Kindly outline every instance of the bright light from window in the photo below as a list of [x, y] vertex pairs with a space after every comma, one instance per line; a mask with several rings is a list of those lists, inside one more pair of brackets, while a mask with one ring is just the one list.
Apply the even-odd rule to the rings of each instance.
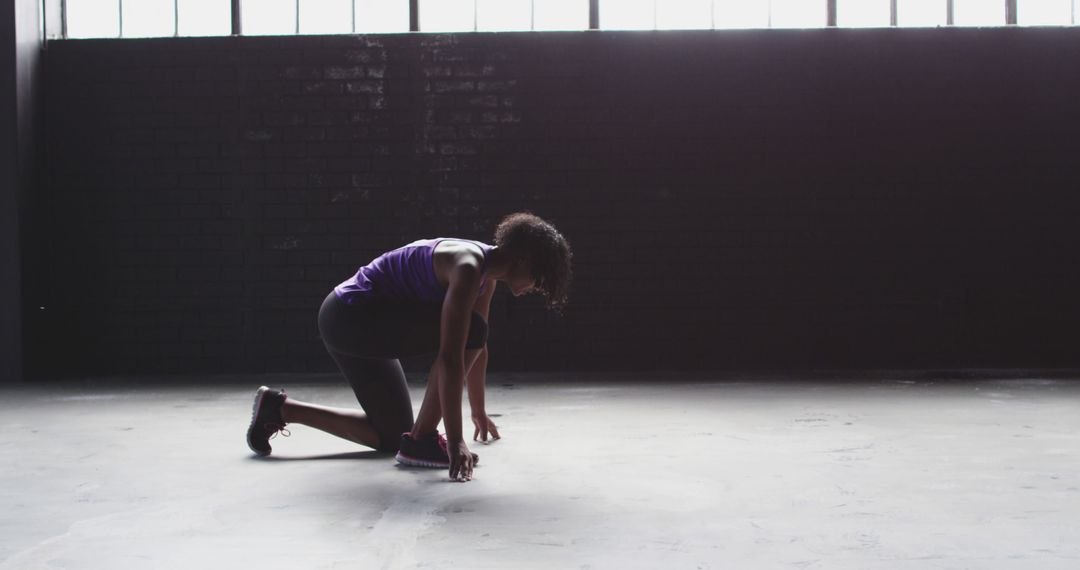
[[656, 5], [656, 29], [712, 29], [712, 0], [659, 0]]
[[1070, 0], [1018, 0], [1017, 23], [1021, 25], [1067, 25], [1073, 22], [1073, 7]]
[[173, 0], [142, 0], [130, 1], [122, 3], [123, 17], [123, 28], [122, 33], [124, 37], [170, 37], [174, 35], [175, 29], [175, 8]]
[[827, 23], [827, 3], [822, 0], [771, 0], [771, 27], [778, 28], [806, 28], [825, 27]]
[[260, 0], [256, 3], [251, 1], [241, 3], [242, 19], [242, 31], [244, 35], [294, 35], [296, 31], [296, 0]]
[[837, 7], [837, 25], [843, 27], [890, 27], [890, 0], [838, 0]]
[[942, 26], [947, 24], [947, 6], [945, 0], [898, 0], [898, 26], [909, 27], [923, 27]]
[[299, 5], [300, 10], [299, 21], [301, 34], [339, 34], [352, 32], [352, 0], [300, 0]]
[[420, 0], [419, 4], [420, 30], [426, 32], [451, 32], [474, 31], [476, 27], [475, 14], [475, 0]]
[[769, 24], [769, 0], [715, 0], [714, 7], [714, 20], [716, 29], [757, 28], [767, 28]]
[[954, 9], [954, 24], [962, 26], [1002, 26], [1006, 24], [1005, 11], [1005, 3], [1001, 0], [955, 0]]
[[409, 0], [356, 0], [356, 29], [358, 33], [400, 33], [409, 31]]
[[532, 29], [532, 0], [477, 0], [476, 13], [477, 31], [527, 31]]
[[229, 0], [179, 0], [178, 9], [178, 34], [182, 36], [218, 36], [231, 34], [231, 8]]
[[625, 30], [650, 30], [655, 28], [655, 0], [600, 0], [600, 29]]
[[119, 0], [67, 0], [66, 4], [67, 14], [67, 32], [69, 38], [94, 38], [119, 37]]
[[[600, 0], [600, 28], [610, 30], [780, 28], [809, 28], [826, 26], [827, 0]], [[214, 36], [231, 34], [231, 0], [66, 0], [67, 38], [117, 38], [121, 32], [120, 6], [123, 10], [123, 37]], [[409, 32], [409, 0], [247, 0], [242, 3], [242, 30], [245, 35], [294, 35], [299, 21], [300, 34], [384, 33]], [[584, 30], [589, 27], [589, 0], [419, 0], [420, 30], [430, 32]], [[1018, 23], [1022, 25], [1080, 25], [1080, 0], [1018, 0]], [[841, 27], [885, 27], [890, 25], [890, 0], [837, 0], [837, 25]], [[955, 26], [1005, 26], [1005, 0], [953, 0]], [[896, 0], [899, 27], [927, 27], [947, 25], [947, 0]]]
[[589, 26], [589, 0], [534, 0], [533, 30], [586, 30]]

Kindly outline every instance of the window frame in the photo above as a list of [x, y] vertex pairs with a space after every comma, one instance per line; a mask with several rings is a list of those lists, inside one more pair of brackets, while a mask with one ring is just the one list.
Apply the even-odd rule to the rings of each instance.
[[[242, 0], [229, 0], [231, 13], [231, 36], [243, 36], [241, 16], [242, 12]], [[600, 0], [588, 0], [588, 31], [601, 31]], [[68, 31], [68, 0], [59, 0], [59, 39], [70, 39]], [[420, 0], [409, 0], [409, 19], [408, 32], [422, 32], [419, 23]], [[1018, 25], [1018, 0], [1005, 0], [1005, 27]], [[837, 5], [839, 0], [823, 0], [826, 4], [827, 19], [825, 28], [838, 28]], [[1080, 0], [1071, 0], [1071, 22], [1062, 25], [1067, 26], [1080, 25]], [[956, 0], [944, 0], [946, 4], [946, 27], [954, 27]], [[889, 0], [890, 8], [890, 22], [888, 27], [905, 27], [898, 24], [898, 7], [900, 0]], [[179, 33], [179, 0], [173, 0], [174, 27], [172, 37], [181, 37]], [[123, 8], [125, 0], [117, 0], [119, 25], [118, 37], [124, 39]], [[351, 34], [357, 34], [356, 1], [351, 4]], [[294, 0], [296, 13], [295, 36], [300, 34], [300, 0]], [[712, 27], [703, 29], [715, 29], [715, 6], [714, 4]], [[532, 0], [535, 13], [535, 2], [543, 0]]]

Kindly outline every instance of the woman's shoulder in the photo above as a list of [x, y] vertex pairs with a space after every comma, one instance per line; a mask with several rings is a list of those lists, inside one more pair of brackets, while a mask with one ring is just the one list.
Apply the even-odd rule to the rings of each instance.
[[479, 269], [484, 267], [487, 254], [490, 248], [485, 248], [486, 244], [472, 240], [457, 238], [441, 238], [432, 252], [433, 265], [437, 279], [444, 286], [448, 285], [450, 272], [453, 268], [465, 265], [473, 265]]
[[479, 241], [463, 238], [448, 237], [446, 238], [434, 238], [433, 252], [443, 253], [444, 252], [455, 255], [465, 251], [478, 253], [482, 256], [486, 256], [487, 252], [491, 250], [493, 246], [487, 244]]
[[490, 245], [478, 240], [471, 239], [467, 238], [451, 237], [441, 237], [439, 238], [433, 238], [433, 240], [437, 240], [460, 243], [471, 244], [479, 246], [490, 247]]

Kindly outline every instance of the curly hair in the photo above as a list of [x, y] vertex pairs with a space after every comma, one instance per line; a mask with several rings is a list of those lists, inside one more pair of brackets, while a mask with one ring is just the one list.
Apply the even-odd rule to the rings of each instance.
[[544, 295], [548, 308], [560, 312], [567, 303], [572, 273], [571, 269], [572, 251], [569, 243], [564, 236], [557, 231], [553, 225], [528, 211], [506, 215], [496, 227], [494, 239], [497, 246], [510, 253], [514, 257], [524, 258], [530, 262], [531, 272], [535, 282], [534, 288]]

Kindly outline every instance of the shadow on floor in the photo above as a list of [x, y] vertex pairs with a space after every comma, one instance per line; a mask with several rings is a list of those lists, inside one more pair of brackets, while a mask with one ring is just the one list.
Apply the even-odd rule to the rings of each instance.
[[274, 455], [263, 457], [253, 455], [248, 458], [254, 461], [296, 461], [319, 460], [344, 460], [352, 459], [365, 460], [386, 459], [394, 457], [394, 453], [369, 450], [362, 451], [306, 456], [284, 456]]

